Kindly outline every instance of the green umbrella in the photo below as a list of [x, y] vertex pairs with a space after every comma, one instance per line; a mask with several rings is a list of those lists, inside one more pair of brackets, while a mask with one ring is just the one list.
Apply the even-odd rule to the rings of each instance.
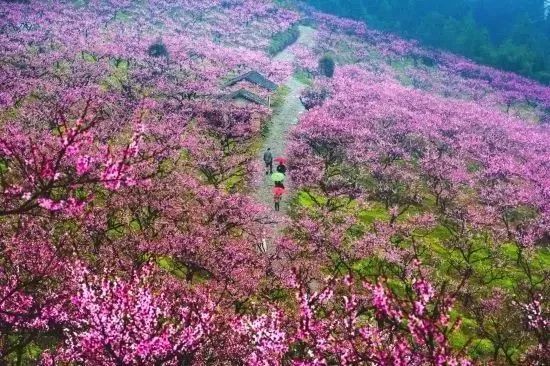
[[271, 175], [272, 182], [280, 182], [284, 181], [285, 177], [285, 175], [279, 172], [276, 172]]

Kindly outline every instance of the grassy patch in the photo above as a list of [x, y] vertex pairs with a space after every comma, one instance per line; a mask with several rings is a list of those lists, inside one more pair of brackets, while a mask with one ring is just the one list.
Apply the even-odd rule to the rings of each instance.
[[156, 264], [162, 269], [166, 271], [172, 275], [180, 279], [190, 280], [192, 276], [191, 283], [198, 284], [203, 283], [209, 279], [209, 275], [205, 272], [201, 270], [190, 271], [190, 269], [184, 264], [168, 256], [163, 256], [156, 259]]
[[390, 216], [387, 210], [380, 204], [373, 204], [371, 208], [362, 211], [358, 213], [358, 217], [362, 223], [370, 225], [377, 221], [389, 221]]
[[74, 6], [80, 8], [85, 7], [87, 4], [87, 0], [74, 0], [72, 1]]
[[115, 20], [122, 22], [128, 22], [132, 20], [130, 12], [122, 10], [120, 10], [116, 12], [115, 16]]
[[157, 259], [157, 263], [160, 268], [181, 279], [186, 277], [187, 272], [186, 268], [175, 261], [172, 258], [164, 256]]
[[300, 70], [301, 71], [296, 71], [294, 74], [295, 79], [304, 84], [311, 87], [312, 86], [314, 81], [313, 77], [310, 73], [306, 71]]
[[84, 51], [82, 53], [82, 57], [85, 61], [90, 62], [97, 62], [97, 58], [96, 57], [93, 53]]
[[116, 90], [121, 90], [123, 83], [129, 82], [128, 81], [129, 62], [126, 60], [120, 60], [114, 65], [113, 70], [109, 76], [104, 79], [101, 86], [107, 90], [113, 89]]
[[8, 165], [6, 161], [0, 160], [0, 174], [4, 174], [7, 173], [8, 169]]
[[284, 85], [280, 86], [279, 86], [272, 97], [271, 102], [271, 106], [274, 110], [274, 114], [283, 106], [285, 102], [287, 97], [290, 93], [290, 88]]
[[[54, 343], [48, 343], [44, 345], [40, 345], [34, 342], [30, 342], [30, 343], [17, 351], [13, 352], [8, 356], [7, 361], [9, 365], [34, 365], [38, 363], [40, 357], [43, 353], [45, 348], [51, 347]], [[9, 340], [14, 343], [21, 342], [16, 338], [20, 338], [20, 336], [8, 336]]]
[[524, 120], [529, 121], [533, 123], [540, 123], [540, 118], [537, 113], [537, 108], [529, 103], [517, 103], [513, 105], [508, 109], [507, 107], [503, 106], [501, 109], [509, 114], [517, 117]]

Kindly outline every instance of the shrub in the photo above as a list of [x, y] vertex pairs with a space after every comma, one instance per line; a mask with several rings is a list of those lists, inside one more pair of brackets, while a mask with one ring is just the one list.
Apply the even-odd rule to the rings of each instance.
[[286, 30], [275, 34], [272, 39], [269, 47], [267, 51], [271, 56], [273, 56], [279, 53], [289, 46], [296, 42], [300, 34], [299, 30], [297, 26], [294, 26]]
[[329, 55], [324, 55], [319, 61], [319, 65], [318, 69], [320, 74], [325, 76], [331, 78], [333, 77], [335, 68], [335, 63], [333, 58]]
[[322, 105], [325, 100], [330, 96], [328, 90], [321, 88], [309, 88], [304, 91], [300, 97], [300, 100], [304, 107], [308, 110], [318, 106]]
[[149, 56], [154, 57], [167, 57], [168, 55], [168, 51], [165, 45], [161, 42], [157, 42], [153, 44], [148, 48], [148, 52]]

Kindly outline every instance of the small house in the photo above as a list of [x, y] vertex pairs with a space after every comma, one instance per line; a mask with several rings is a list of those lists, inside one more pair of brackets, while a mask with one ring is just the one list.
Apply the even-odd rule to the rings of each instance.
[[258, 95], [243, 88], [238, 90], [224, 96], [223, 99], [234, 100], [238, 102], [245, 103], [249, 102], [264, 106], [269, 107], [270, 101], [265, 99]]
[[[231, 79], [223, 85], [227, 88], [233, 88], [234, 90], [224, 96], [223, 99], [230, 99], [246, 103], [253, 103], [269, 107], [271, 103], [271, 95], [277, 88], [276, 84], [258, 72], [256, 71], [250, 71]], [[234, 88], [239, 86], [239, 83], [248, 84], [248, 87], [243, 87], [236, 89]], [[255, 92], [247, 88], [254, 88], [253, 87], [258, 90]]]
[[251, 83], [259, 86], [271, 92], [273, 92], [277, 89], [277, 85], [258, 72], [256, 71], [249, 71], [226, 82], [225, 86], [228, 87], [235, 85], [242, 81], [247, 81]]

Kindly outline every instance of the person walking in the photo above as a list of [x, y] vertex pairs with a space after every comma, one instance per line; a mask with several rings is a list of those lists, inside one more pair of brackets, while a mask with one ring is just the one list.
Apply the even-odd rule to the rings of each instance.
[[286, 171], [287, 169], [285, 165], [282, 162], [277, 165], [276, 171], [286, 175]]
[[270, 148], [267, 148], [263, 155], [263, 159], [266, 167], [266, 175], [274, 173], [273, 172], [273, 156]]
[[283, 183], [285, 179], [285, 175], [279, 172], [276, 172], [271, 175], [271, 178], [274, 183], [274, 186], [280, 188], [284, 189], [284, 185]]
[[283, 195], [279, 195], [275, 194], [274, 197], [274, 201], [275, 211], [278, 212], [279, 212], [280, 208], [280, 204], [282, 196]]
[[279, 156], [274, 159], [274, 161], [278, 163], [276, 170], [276, 171], [285, 175], [286, 175], [287, 168], [285, 164], [287, 159], [283, 157]]
[[284, 189], [279, 187], [275, 187], [273, 190], [274, 197], [274, 201], [275, 211], [277, 211], [277, 213], [280, 209], [280, 203], [283, 195], [285, 191]]
[[274, 183], [274, 187], [279, 188], [285, 189], [285, 187], [283, 181], [277, 181], [275, 182]]

